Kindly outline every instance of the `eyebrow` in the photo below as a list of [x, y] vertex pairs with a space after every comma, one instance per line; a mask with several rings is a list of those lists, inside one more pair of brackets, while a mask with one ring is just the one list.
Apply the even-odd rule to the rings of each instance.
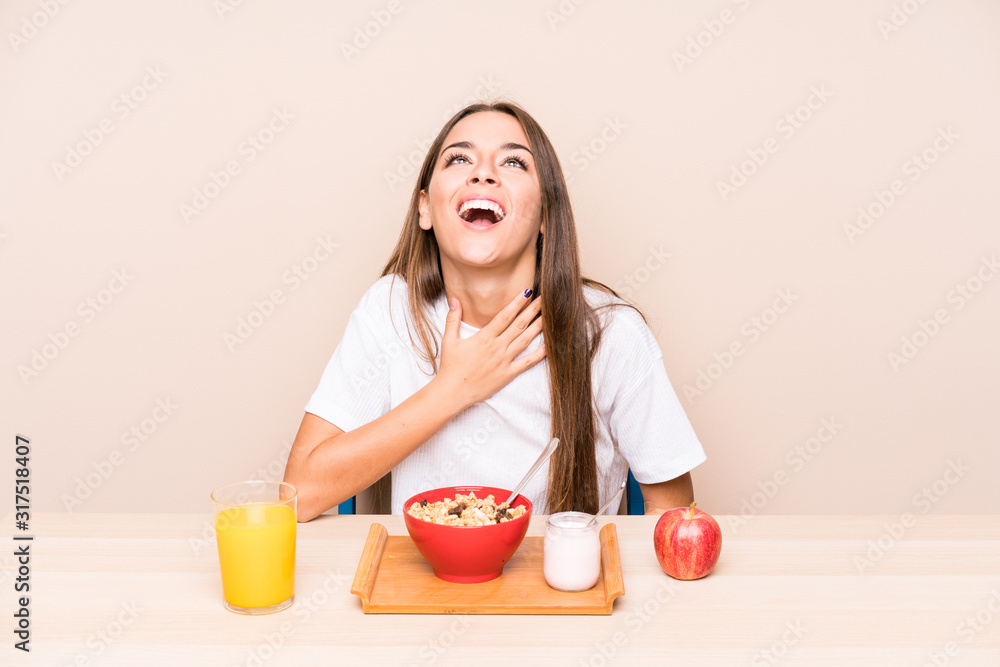
[[[513, 150], [523, 150], [533, 155], [530, 149], [520, 144], [513, 142], [507, 142], [499, 146], [500, 151]], [[442, 153], [452, 148], [460, 148], [472, 150], [476, 148], [474, 143], [467, 141], [462, 141], [460, 142], [456, 142], [447, 146], [442, 149]]]

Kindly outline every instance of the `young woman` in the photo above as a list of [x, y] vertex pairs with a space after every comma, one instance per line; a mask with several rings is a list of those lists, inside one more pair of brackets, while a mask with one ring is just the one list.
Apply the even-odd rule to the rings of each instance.
[[299, 489], [298, 519], [307, 521], [363, 490], [392, 470], [392, 512], [401, 513], [405, 499], [434, 487], [469, 484], [513, 488], [553, 436], [561, 440], [547, 467], [523, 489], [541, 515], [570, 509], [593, 513], [619, 489], [630, 467], [640, 484], [648, 514], [693, 502], [690, 471], [706, 457], [667, 378], [659, 347], [641, 315], [606, 287], [581, 276], [573, 217], [565, 181], [552, 145], [536, 121], [516, 104], [474, 104], [458, 112], [441, 130], [424, 160], [397, 246], [378, 280], [361, 298], [308, 406], [288, 459], [284, 479]]

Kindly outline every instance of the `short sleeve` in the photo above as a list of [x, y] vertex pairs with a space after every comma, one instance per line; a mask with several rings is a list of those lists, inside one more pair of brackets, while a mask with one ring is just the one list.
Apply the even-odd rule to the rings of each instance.
[[613, 440], [639, 483], [652, 484], [671, 480], [689, 471], [706, 460], [706, 455], [668, 378], [657, 341], [640, 315], [629, 306], [610, 307], [612, 314], [595, 361], [602, 376], [602, 401], [606, 407], [605, 418]]
[[380, 280], [368, 290], [350, 317], [341, 340], [326, 367], [316, 390], [307, 404], [306, 412], [317, 415], [346, 432], [352, 430], [385, 414], [390, 408], [389, 361], [399, 349], [398, 337], [391, 323], [388, 300], [390, 287]]

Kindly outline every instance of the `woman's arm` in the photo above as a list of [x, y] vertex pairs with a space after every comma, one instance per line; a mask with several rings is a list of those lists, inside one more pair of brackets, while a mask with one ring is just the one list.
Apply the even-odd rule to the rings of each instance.
[[290, 452], [283, 479], [298, 489], [298, 519], [308, 521], [371, 485], [417, 449], [462, 410], [492, 395], [519, 374], [538, 363], [545, 355], [545, 346], [514, 360], [541, 331], [540, 298], [530, 302], [519, 295], [486, 326], [469, 338], [460, 339], [461, 306], [456, 299], [448, 314], [441, 346], [441, 363], [437, 375], [424, 387], [384, 415], [348, 433], [317, 416], [306, 413]]
[[299, 521], [308, 521], [371, 485], [426, 441], [463, 408], [433, 381], [387, 414], [348, 433], [312, 413], [305, 414], [290, 452], [283, 479], [299, 489], [298, 515]]
[[643, 497], [646, 515], [659, 515], [670, 509], [689, 506], [694, 500], [692, 477], [689, 471], [672, 480], [655, 484], [639, 484]]

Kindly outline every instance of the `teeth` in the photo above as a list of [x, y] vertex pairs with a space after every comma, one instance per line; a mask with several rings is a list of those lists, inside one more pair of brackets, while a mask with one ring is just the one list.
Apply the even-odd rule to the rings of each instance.
[[479, 209], [488, 210], [494, 213], [497, 223], [505, 217], [503, 209], [495, 202], [488, 200], [480, 200], [473, 199], [464, 202], [461, 206], [458, 214], [463, 217], [471, 209]]

